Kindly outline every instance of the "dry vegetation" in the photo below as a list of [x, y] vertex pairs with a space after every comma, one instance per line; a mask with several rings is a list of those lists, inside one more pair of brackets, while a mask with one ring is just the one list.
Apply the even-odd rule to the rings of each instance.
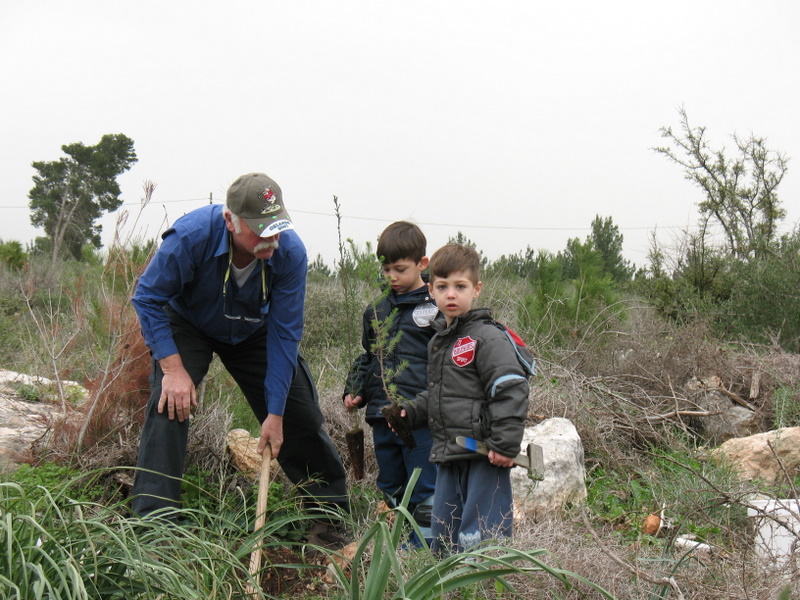
[[[716, 375], [727, 391], [755, 405], [759, 422], [767, 429], [772, 417], [772, 397], [779, 387], [798, 388], [798, 356], [764, 348], [725, 347], [712, 340], [703, 324], [677, 328], [658, 320], [644, 307], [628, 312], [626, 321], [614, 335], [604, 334], [604, 340], [585, 340], [578, 351], [570, 352], [566, 361], [539, 359], [541, 371], [532, 392], [531, 423], [552, 415], [571, 419], [579, 430], [587, 455], [587, 468], [651, 473], [649, 449], [656, 447], [681, 449], [687, 447], [687, 436], [703, 435], [703, 418], [688, 384], [694, 379]], [[744, 501], [756, 488], [731, 480], [716, 488], [703, 479], [703, 474], [685, 465], [686, 487], [662, 491], [661, 502], [691, 517], [695, 523], [716, 528], [716, 539], [725, 540], [725, 551], [695, 556], [670, 547], [667, 539], [654, 540], [637, 532], [648, 511], [659, 509], [655, 501], [621, 520], [612, 520], [603, 515], [576, 511], [536, 522], [522, 518], [518, 521], [514, 545], [521, 548], [543, 547], [551, 551], [553, 564], [575, 572], [604, 587], [620, 599], [672, 597], [706, 599], [775, 597], [785, 574], [768, 573], [754, 560], [752, 547], [753, 525], [742, 518], [719, 521], [719, 506]], [[580, 598], [580, 592], [566, 593], [548, 577], [535, 581], [516, 581], [523, 598]], [[334, 439], [340, 440], [350, 423], [341, 410], [339, 389], [323, 392], [322, 401]], [[368, 470], [366, 479], [375, 478], [374, 461]], [[621, 487], [616, 493], [623, 497], [629, 492]]]
[[[797, 588], [798, 573], [770, 572], [753, 557], [753, 523], [744, 517], [744, 503], [753, 492], [766, 491], [721, 472], [709, 473], [715, 467], [704, 459], [705, 412], [698, 404], [695, 382], [714, 377], [734, 403], [741, 401], [754, 408], [753, 429], [768, 431], [774, 420], [773, 400], [778, 389], [800, 390], [800, 357], [775, 348], [720, 344], [702, 322], [680, 327], [661, 320], [647, 307], [632, 302], [614, 326], [577, 341], [573, 347], [557, 353], [539, 353], [540, 372], [532, 388], [530, 420], [537, 423], [542, 417], [564, 417], [573, 421], [583, 440], [589, 474], [596, 468], [654, 480], [652, 488], [657, 495], [633, 513], [614, 520], [589, 506], [537, 522], [520, 517], [515, 533], [514, 547], [549, 549], [553, 563], [580, 574], [612, 592], [618, 599], [673, 598], [714, 600], [774, 598], [790, 578]], [[338, 381], [329, 371], [323, 379], [334, 383], [321, 391], [322, 402], [333, 438], [341, 441], [351, 422], [341, 409], [341, 370]], [[643, 518], [663, 505], [684, 520], [656, 539], [640, 532]], [[547, 577], [537, 581], [517, 582], [524, 598], [579, 598], [580, 591], [566, 593]], [[690, 554], [673, 546], [670, 539], [693, 530], [708, 531], [716, 550], [708, 554]], [[697, 463], [675, 461], [676, 480], [659, 482], [652, 460], [656, 448], [697, 458]], [[513, 323], [514, 298], [487, 299], [497, 314], [508, 314], [507, 322]], [[374, 461], [368, 465], [366, 481], [375, 478]], [[787, 481], [782, 491], [792, 497], [792, 482]], [[622, 486], [616, 492], [622, 499], [631, 493]], [[324, 290], [314, 290], [318, 301]], [[336, 301], [328, 296], [329, 308]]]

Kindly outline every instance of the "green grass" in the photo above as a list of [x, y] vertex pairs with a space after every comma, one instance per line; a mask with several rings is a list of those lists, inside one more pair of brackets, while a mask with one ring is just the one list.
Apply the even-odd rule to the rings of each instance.
[[493, 584], [495, 590], [514, 592], [514, 586], [505, 579], [510, 575], [545, 575], [551, 577], [569, 591], [579, 582], [591, 589], [601, 597], [614, 600], [609, 593], [575, 573], [549, 565], [543, 559], [548, 553], [545, 549], [520, 550], [489, 543], [468, 551], [443, 557], [434, 556], [426, 546], [418, 550], [413, 561], [405, 561], [400, 550], [407, 526], [414, 529], [421, 540], [424, 536], [406, 508], [421, 470], [416, 468], [409, 482], [406, 493], [391, 522], [383, 515], [361, 535], [349, 573], [334, 563], [336, 579], [343, 590], [342, 598], [349, 600], [374, 600], [385, 598], [396, 600], [433, 600], [446, 597], [453, 592], [464, 591], [467, 599], [474, 591], [487, 583]]
[[0, 474], [0, 481], [9, 478], [26, 490], [26, 498], [37, 502], [41, 496], [48, 494], [50, 490], [58, 490], [62, 488], [64, 493], [54, 495], [54, 500], [67, 498], [71, 501], [84, 502], [100, 501], [105, 497], [106, 488], [100, 480], [100, 473], [83, 474], [79, 470], [60, 464], [50, 462], [35, 467], [27, 464], [20, 465], [14, 473], [6, 473]]
[[625, 471], [610, 471], [600, 467], [591, 471], [587, 479], [588, 505], [596, 516], [614, 527], [620, 537], [629, 543], [646, 537], [641, 531], [643, 520], [650, 513], [663, 513], [669, 525], [669, 531], [661, 540], [649, 539], [651, 543], [665, 544], [671, 536], [691, 534], [699, 540], [725, 545], [728, 532], [747, 528], [746, 510], [735, 498], [745, 499], [753, 491], [737, 480], [729, 470], [722, 466], [708, 461], [697, 452], [685, 449], [667, 450], [662, 449], [649, 452], [651, 459], [644, 468], [636, 468]]
[[795, 389], [789, 386], [780, 386], [774, 393], [773, 399], [774, 419], [773, 417], [774, 428], [793, 427], [800, 425], [800, 393]]
[[[48, 467], [24, 471], [24, 486], [11, 481], [0, 482], [0, 540], [3, 546], [0, 586], [4, 598], [19, 600], [151, 599], [162, 598], [242, 598], [249, 580], [246, 566], [255, 543], [262, 539], [265, 548], [295, 548], [301, 557], [301, 534], [312, 517], [302, 512], [295, 498], [279, 485], [270, 488], [269, 513], [262, 531], [253, 531], [253, 492], [227, 495], [210, 503], [189, 501], [193, 507], [178, 511], [181, 527], [153, 517], [145, 521], [130, 517], [125, 503], [103, 504], [75, 497], [69, 492], [83, 489], [90, 495], [94, 488], [85, 488], [85, 476], [62, 480], [56, 485], [52, 479], [68, 474]], [[364, 528], [371, 507], [356, 505], [356, 513], [364, 511], [362, 525], [350, 524], [358, 533], [358, 545], [350, 572], [334, 566], [337, 585], [330, 597], [352, 600], [389, 598], [415, 600], [432, 600], [463, 589], [467, 597], [488, 582], [494, 590], [514, 590], [505, 576], [542, 574], [552, 577], [568, 591], [577, 583], [590, 588], [602, 598], [613, 596], [576, 574], [545, 564], [546, 550], [523, 551], [491, 544], [439, 560], [425, 548], [406, 558], [400, 549], [408, 527], [418, 529], [407, 509], [409, 491], [390, 524], [384, 516]], [[204, 473], [199, 472], [187, 478], [186, 487], [201, 487]], [[300, 560], [281, 567], [303, 569], [309, 567]], [[200, 497], [208, 494], [199, 488]]]
[[0, 586], [4, 598], [22, 600], [57, 599], [153, 599], [159, 597], [186, 598], [231, 598], [242, 591], [241, 547], [232, 548], [217, 537], [206, 536], [203, 532], [157, 524], [145, 525], [125, 517], [124, 507], [102, 505], [74, 500], [63, 489], [54, 491], [35, 488], [35, 494], [15, 483], [0, 483], [0, 539], [3, 543], [3, 567], [0, 571]]

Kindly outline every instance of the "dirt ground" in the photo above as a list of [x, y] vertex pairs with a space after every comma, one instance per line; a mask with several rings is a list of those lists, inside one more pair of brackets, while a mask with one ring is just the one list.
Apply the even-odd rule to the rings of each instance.
[[329, 586], [324, 579], [327, 570], [326, 566], [312, 563], [290, 548], [284, 547], [265, 548], [262, 558], [262, 568], [261, 587], [267, 595], [278, 597], [296, 597], [305, 595], [315, 592], [321, 592]]

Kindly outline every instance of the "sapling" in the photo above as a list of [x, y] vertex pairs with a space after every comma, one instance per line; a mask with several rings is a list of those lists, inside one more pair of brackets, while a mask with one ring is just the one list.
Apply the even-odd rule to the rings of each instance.
[[[334, 195], [333, 200], [337, 222], [339, 261], [339, 279], [342, 285], [345, 299], [345, 328], [352, 343], [348, 344], [348, 348], [355, 348], [358, 337], [358, 326], [357, 311], [359, 305], [354, 284], [351, 277], [353, 273], [352, 257], [345, 246], [342, 237], [341, 215], [338, 197]], [[364, 478], [365, 459], [364, 452], [364, 431], [361, 425], [361, 417], [358, 410], [352, 410], [352, 428], [345, 433], [345, 438], [353, 476], [357, 481]], [[351, 350], [349, 358], [353, 358], [355, 352]], [[351, 359], [347, 362], [352, 363]]]

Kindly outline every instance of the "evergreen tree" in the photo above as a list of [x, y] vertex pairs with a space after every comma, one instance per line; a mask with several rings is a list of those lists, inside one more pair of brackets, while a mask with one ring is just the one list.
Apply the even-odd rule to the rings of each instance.
[[630, 280], [634, 270], [626, 259], [622, 257], [623, 236], [619, 233], [619, 229], [613, 222], [611, 217], [603, 218], [597, 215], [591, 225], [591, 232], [587, 240], [600, 256], [602, 270], [611, 277], [615, 283], [624, 283]]
[[62, 146], [62, 151], [67, 155], [56, 161], [38, 161], [31, 164], [38, 173], [33, 176], [34, 186], [29, 193], [31, 213], [31, 222], [34, 226], [44, 228], [47, 238], [37, 238], [37, 247], [50, 247], [54, 260], [61, 256], [70, 256], [77, 259], [81, 258], [81, 247], [87, 243], [97, 248], [101, 247], [101, 225], [94, 224], [104, 213], [116, 210], [122, 203], [117, 177], [131, 168], [137, 160], [132, 140], [123, 134], [106, 134], [96, 146], [86, 146], [81, 142]]

